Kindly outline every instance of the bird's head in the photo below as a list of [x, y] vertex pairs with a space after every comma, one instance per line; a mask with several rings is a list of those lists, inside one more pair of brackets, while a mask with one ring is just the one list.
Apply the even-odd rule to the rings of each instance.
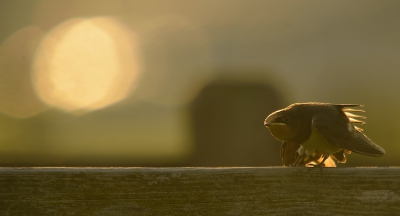
[[264, 124], [269, 130], [272, 136], [278, 140], [283, 141], [291, 141], [297, 139], [299, 133], [302, 127], [303, 121], [302, 114], [301, 110], [300, 110], [295, 107], [290, 106], [286, 108], [276, 111], [272, 113], [265, 119]]

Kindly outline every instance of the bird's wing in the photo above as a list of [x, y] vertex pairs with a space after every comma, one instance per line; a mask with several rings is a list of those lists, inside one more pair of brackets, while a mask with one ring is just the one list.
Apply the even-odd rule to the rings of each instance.
[[[300, 145], [293, 142], [283, 141], [282, 144], [281, 151], [281, 155], [283, 166], [287, 166], [288, 167], [293, 165], [299, 156], [299, 154], [297, 150], [299, 149]], [[315, 165], [322, 161], [322, 157], [308, 157], [308, 159], [304, 161], [301, 161], [299, 165], [304, 166]], [[330, 158], [329, 157], [326, 161], [325, 159], [324, 166], [327, 167], [336, 167], [336, 165], [334, 161]]]
[[291, 142], [284, 141], [282, 144], [281, 151], [281, 155], [283, 166], [291, 166], [296, 160], [299, 155], [297, 151], [301, 145]]
[[382, 156], [385, 152], [383, 149], [374, 143], [358, 129], [354, 127], [350, 121], [347, 116], [341, 114], [342, 110], [337, 110], [336, 115], [327, 115], [319, 114], [313, 117], [312, 122], [312, 126], [316, 128], [325, 139], [333, 145], [361, 154], [371, 156]]
[[[366, 117], [365, 116], [357, 115], [351, 112], [366, 112], [363, 110], [359, 109], [355, 109], [352, 107], [363, 107], [363, 105], [357, 104], [332, 104], [336, 109], [341, 111], [347, 116], [348, 120], [352, 123], [357, 123], [363, 125], [367, 122], [365, 122]], [[357, 128], [361, 131], [364, 131], [360, 128], [356, 127]]]

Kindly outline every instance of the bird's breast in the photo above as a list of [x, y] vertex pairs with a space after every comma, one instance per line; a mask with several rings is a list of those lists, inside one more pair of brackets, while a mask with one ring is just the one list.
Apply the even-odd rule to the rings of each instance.
[[268, 128], [272, 136], [281, 141], [286, 141], [293, 137], [293, 132], [289, 126], [285, 125], [271, 125], [273, 126], [269, 126]]

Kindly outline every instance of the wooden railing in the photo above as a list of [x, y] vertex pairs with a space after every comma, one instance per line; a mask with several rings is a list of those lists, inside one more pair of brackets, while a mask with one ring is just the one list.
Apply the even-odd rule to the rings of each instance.
[[0, 215], [308, 215], [400, 215], [400, 168], [303, 168], [261, 167], [259, 168], [0, 168]]

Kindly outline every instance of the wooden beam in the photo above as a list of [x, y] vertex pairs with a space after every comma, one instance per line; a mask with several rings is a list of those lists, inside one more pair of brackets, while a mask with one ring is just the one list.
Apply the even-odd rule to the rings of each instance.
[[267, 167], [263, 168], [0, 168], [0, 215], [371, 215], [394, 215], [400, 213], [400, 168], [298, 168]]

